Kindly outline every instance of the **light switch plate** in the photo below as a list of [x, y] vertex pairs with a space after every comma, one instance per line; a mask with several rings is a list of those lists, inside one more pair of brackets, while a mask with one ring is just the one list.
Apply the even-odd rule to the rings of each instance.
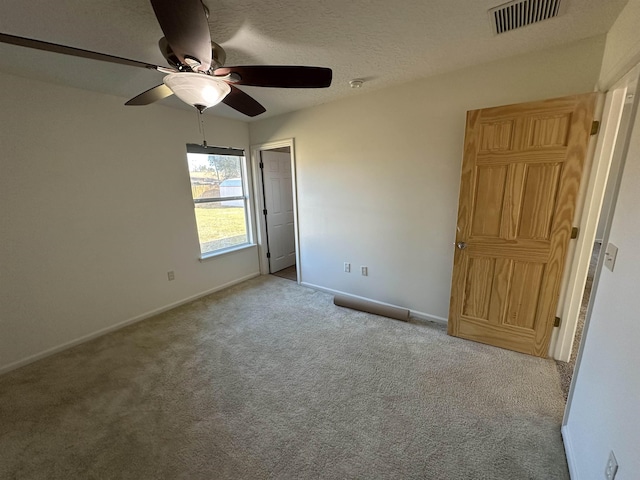
[[613, 244], [609, 243], [604, 254], [605, 256], [604, 260], [604, 264], [609, 270], [613, 271], [616, 258], [618, 252], [618, 248]]

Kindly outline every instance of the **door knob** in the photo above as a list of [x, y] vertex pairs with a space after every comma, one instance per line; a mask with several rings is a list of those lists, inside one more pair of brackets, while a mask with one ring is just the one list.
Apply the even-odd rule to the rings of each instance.
[[461, 241], [456, 243], [456, 247], [461, 250], [464, 250], [467, 246], [467, 244], [465, 242]]

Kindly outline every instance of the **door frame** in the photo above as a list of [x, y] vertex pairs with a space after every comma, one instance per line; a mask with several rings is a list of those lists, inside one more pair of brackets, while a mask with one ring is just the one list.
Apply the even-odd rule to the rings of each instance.
[[262, 178], [260, 170], [261, 152], [289, 146], [291, 164], [292, 182], [293, 215], [294, 219], [294, 236], [296, 256], [296, 262], [297, 284], [301, 283], [301, 273], [300, 250], [298, 215], [297, 188], [296, 161], [294, 143], [294, 138], [289, 138], [281, 140], [260, 144], [251, 145], [250, 149], [253, 183], [253, 193], [256, 216], [256, 241], [258, 249], [260, 272], [263, 275], [269, 275], [269, 261], [267, 257], [267, 234], [265, 217], [262, 213], [265, 208], [264, 202]]
[[[625, 100], [629, 86], [635, 84], [634, 98], [631, 99], [632, 107], [629, 124], [623, 125], [618, 124], [615, 130], [615, 148], [619, 142], [622, 149], [620, 164], [616, 173], [612, 172], [613, 176], [607, 187], [612, 189], [613, 197], [610, 210], [602, 213], [607, 216], [602, 239], [604, 245], [608, 242], [625, 164], [631, 135], [636, 123], [637, 112], [640, 107], [640, 64], [636, 64], [631, 70], [612, 85], [607, 94], [608, 97], [616, 92], [624, 92], [623, 96]], [[598, 261], [594, 276], [591, 296], [585, 317], [585, 323], [581, 341], [577, 355], [576, 362], [566, 404], [561, 430], [566, 444], [565, 430], [567, 426], [573, 399], [576, 378], [579, 374], [585, 344], [584, 340], [588, 333], [592, 311], [594, 306], [594, 299], [597, 295], [598, 285], [604, 263], [604, 257], [602, 254]], [[571, 461], [569, 462], [570, 469], [573, 473]], [[622, 108], [619, 115], [622, 117]], [[571, 460], [570, 455], [566, 456]]]
[[595, 142], [590, 142], [589, 171], [585, 172], [585, 187], [581, 194], [582, 199], [578, 203], [578, 210], [574, 224], [579, 226], [579, 237], [570, 245], [560, 295], [560, 299], [557, 312], [562, 321], [559, 329], [554, 329], [549, 351], [549, 356], [557, 360], [568, 362], [571, 356], [573, 343], [577, 328], [585, 285], [606, 189], [626, 99], [628, 85], [638, 77], [638, 71], [635, 69], [618, 82], [605, 94], [604, 105], [600, 104], [595, 117], [601, 119], [600, 131]]

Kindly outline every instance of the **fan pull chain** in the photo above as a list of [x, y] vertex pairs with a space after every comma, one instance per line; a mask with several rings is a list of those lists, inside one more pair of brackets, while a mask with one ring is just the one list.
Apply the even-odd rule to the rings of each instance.
[[207, 147], [206, 134], [205, 136], [204, 122], [203, 113], [204, 109], [199, 109], [201, 108], [196, 107], [198, 112], [197, 115], [198, 115], [199, 125], [199, 131], [202, 135], [203, 138], [203, 142], [202, 146]]

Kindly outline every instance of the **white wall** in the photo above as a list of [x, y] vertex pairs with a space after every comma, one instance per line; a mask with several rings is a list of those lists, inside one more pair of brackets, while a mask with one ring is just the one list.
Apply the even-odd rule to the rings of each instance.
[[[52, 349], [199, 294], [259, 272], [256, 247], [200, 263], [199, 250], [187, 169], [185, 143], [201, 141], [194, 113], [158, 106], [124, 108], [123, 99], [1, 74], [0, 117], [0, 340], [0, 372]], [[208, 143], [248, 149], [248, 124], [207, 116]], [[169, 283], [166, 271], [175, 270], [176, 280]]]
[[613, 84], [638, 63], [640, 63], [640, 36], [638, 30], [638, 20], [640, 17], [640, 0], [630, 0], [625, 7], [610, 30], [607, 34], [605, 50], [598, 84], [601, 90], [608, 90]]
[[[574, 470], [574, 479], [597, 480], [604, 478], [603, 474], [609, 451], [614, 449], [620, 468], [615, 480], [635, 480], [640, 474], [640, 458], [638, 454], [640, 443], [640, 377], [637, 372], [640, 361], [640, 334], [638, 286], [640, 282], [640, 251], [637, 246], [637, 240], [640, 236], [640, 223], [637, 218], [640, 197], [640, 116], [636, 116], [609, 238], [619, 249], [614, 272], [603, 269], [597, 288], [592, 312], [585, 335], [563, 431], [570, 464]], [[608, 68], [620, 64], [620, 59], [637, 58], [640, 54], [640, 31], [636, 28], [640, 21], [640, 0], [631, 0], [608, 35], [601, 82], [613, 76]], [[630, 23], [636, 26], [633, 35], [624, 35]], [[620, 38], [626, 38], [626, 42], [619, 42]]]
[[[597, 37], [551, 50], [533, 53], [387, 89], [369, 92], [365, 83], [363, 94], [314, 108], [249, 124], [252, 145], [295, 136], [296, 148], [302, 282], [361, 296], [409, 308], [433, 317], [447, 318], [448, 311], [453, 249], [466, 110], [592, 91], [598, 77], [604, 44], [604, 37]], [[343, 273], [343, 261], [352, 263], [352, 274]], [[360, 276], [360, 265], [369, 266], [369, 277]]]

